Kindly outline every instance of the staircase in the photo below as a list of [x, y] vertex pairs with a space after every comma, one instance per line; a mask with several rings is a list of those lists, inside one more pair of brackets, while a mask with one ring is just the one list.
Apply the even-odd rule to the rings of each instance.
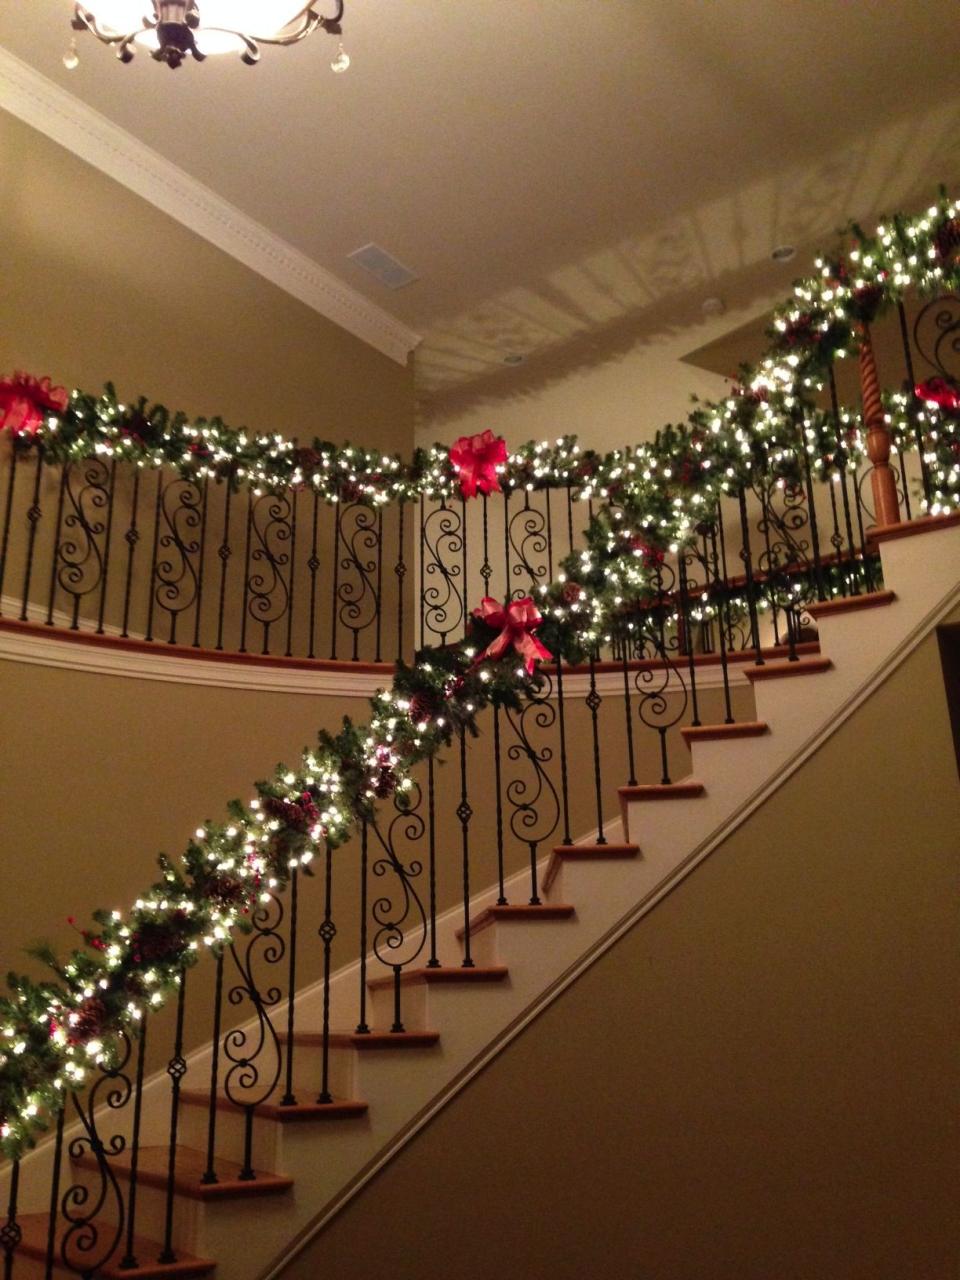
[[[101, 1277], [223, 1276], [233, 1280], [263, 1280], [281, 1274], [285, 1262], [527, 1024], [703, 860], [808, 758], [960, 601], [960, 516], [878, 528], [870, 535], [882, 561], [884, 589], [809, 606], [820, 636], [816, 651], [746, 669], [756, 703], [753, 719], [735, 724], [687, 726], [682, 732], [690, 753], [690, 776], [668, 784], [620, 786], [621, 818], [604, 826], [603, 837], [555, 847], [538, 865], [541, 904], [499, 905], [498, 885], [472, 897], [470, 914], [470, 967], [425, 965], [402, 971], [402, 1030], [398, 1030], [397, 987], [391, 974], [368, 979], [368, 1032], [357, 1033], [350, 1024], [357, 966], [336, 973], [326, 993], [321, 983], [297, 993], [292, 1100], [276, 1098], [249, 1110], [222, 1095], [211, 1113], [207, 1091], [188, 1085], [182, 1089], [173, 1161], [167, 1143], [169, 1120], [165, 1077], [145, 1083], [138, 1141], [110, 1164], [115, 1178], [136, 1189], [136, 1237], [129, 1240], [119, 1220], [114, 1256], [94, 1273]], [[14, 1280], [77, 1272], [47, 1263], [49, 1215], [44, 1206], [23, 1205], [19, 1220], [23, 1240], [15, 1259]], [[440, 953], [456, 954], [465, 930], [459, 908], [437, 919]], [[96, 1158], [82, 1154], [72, 1161], [71, 1181], [100, 1195], [101, 1176]], [[187, 1081], [205, 1081], [210, 1073], [213, 1045], [188, 1059]], [[26, 1175], [52, 1158], [49, 1143], [21, 1162], [24, 1184], [44, 1181]], [[508, 897], [516, 904], [530, 892], [527, 872], [508, 880]], [[216, 1122], [216, 1159], [207, 1159], [212, 1114]], [[322, 1035], [324, 1000], [329, 1001], [331, 1034]], [[317, 1081], [324, 1079], [332, 1101], [317, 1101]]]

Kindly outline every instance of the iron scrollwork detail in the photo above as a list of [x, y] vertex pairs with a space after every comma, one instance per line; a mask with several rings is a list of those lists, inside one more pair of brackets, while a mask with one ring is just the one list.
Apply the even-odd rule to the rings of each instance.
[[462, 568], [458, 558], [463, 550], [464, 529], [462, 514], [442, 501], [424, 516], [421, 527], [423, 585], [422, 589], [423, 629], [439, 637], [441, 644], [465, 622], [466, 611], [464, 601], [457, 589], [456, 583], [462, 576]]
[[250, 556], [251, 567], [247, 583], [249, 598], [247, 607], [249, 616], [263, 626], [263, 653], [269, 652], [269, 633], [271, 626], [285, 616], [291, 604], [288, 576], [291, 557], [287, 547], [293, 532], [293, 492], [263, 495], [252, 504], [250, 526], [255, 544]]
[[158, 540], [158, 555], [155, 570], [155, 598], [157, 606], [170, 616], [170, 643], [175, 642], [177, 625], [180, 616], [198, 601], [199, 566], [196, 562], [200, 548], [199, 532], [202, 522], [200, 507], [203, 492], [198, 483], [177, 477], [164, 486], [160, 506], [160, 513], [165, 529]]
[[339, 567], [345, 575], [338, 581], [337, 594], [340, 623], [353, 635], [353, 661], [358, 659], [359, 633], [375, 623], [380, 610], [380, 600], [375, 581], [375, 576], [382, 551], [377, 526], [376, 512], [361, 502], [337, 506], [338, 543], [343, 549]]
[[71, 508], [63, 519], [63, 530], [58, 543], [57, 581], [61, 589], [73, 599], [73, 627], [76, 627], [81, 599], [98, 590], [103, 580], [105, 548], [101, 543], [106, 527], [104, 515], [110, 504], [110, 468], [99, 457], [67, 464], [64, 480], [64, 495]]

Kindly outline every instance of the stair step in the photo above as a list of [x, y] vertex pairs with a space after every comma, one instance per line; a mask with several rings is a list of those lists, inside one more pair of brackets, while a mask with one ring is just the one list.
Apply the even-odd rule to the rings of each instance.
[[[406, 985], [416, 983], [437, 984], [463, 984], [470, 985], [496, 983], [505, 980], [509, 974], [506, 966], [442, 967], [426, 967], [403, 971], [400, 976], [401, 983]], [[391, 974], [369, 980], [367, 985], [371, 991], [391, 987], [395, 979]]]
[[[177, 1262], [163, 1263], [155, 1261], [163, 1249], [159, 1242], [134, 1237], [133, 1252], [139, 1265], [133, 1268], [122, 1268], [120, 1264], [126, 1255], [126, 1241], [124, 1237], [109, 1261], [94, 1271], [93, 1275], [99, 1280], [162, 1280], [175, 1277], [179, 1280], [189, 1280], [210, 1275], [216, 1268], [215, 1262], [189, 1256], [178, 1250]], [[49, 1216], [45, 1214], [27, 1214], [18, 1218], [22, 1239], [16, 1255], [42, 1262], [46, 1259]], [[76, 1271], [59, 1264], [54, 1267], [55, 1274], [76, 1275]]]
[[[362, 1052], [381, 1050], [397, 1050], [429, 1048], [439, 1044], [440, 1031], [416, 1031], [410, 1032], [372, 1031], [367, 1033], [347, 1032], [331, 1032], [329, 1038], [330, 1048], [353, 1048]], [[293, 1037], [295, 1046], [312, 1047], [323, 1047], [323, 1032], [296, 1032]], [[280, 1043], [287, 1043], [286, 1031], [279, 1034]]]
[[637, 802], [681, 800], [697, 798], [705, 794], [705, 788], [702, 783], [694, 781], [683, 781], [675, 783], [630, 785], [617, 788], [622, 802]]
[[[360, 1118], [367, 1114], [368, 1103], [358, 1100], [335, 1099], [330, 1103], [300, 1103], [290, 1106], [282, 1106], [278, 1103], [268, 1102], [256, 1106], [256, 1117], [283, 1123], [312, 1120], [329, 1121]], [[181, 1090], [180, 1101], [186, 1105], [206, 1108], [209, 1104], [209, 1093], [202, 1091]], [[222, 1094], [217, 1094], [216, 1104], [217, 1110], [232, 1112], [243, 1111], [243, 1105], [234, 1102]]]
[[[496, 922], [519, 921], [551, 921], [572, 919], [576, 909], [570, 904], [527, 904], [499, 904], [486, 908], [470, 921], [470, 931], [473, 936]], [[457, 938], [462, 939], [466, 930], [462, 927], [457, 930]]]
[[832, 668], [832, 661], [827, 658], [798, 658], [795, 662], [790, 661], [771, 663], [758, 667], [751, 667], [745, 670], [745, 676], [752, 682], [770, 680], [779, 678], [804, 676], [823, 673]]
[[631, 843], [607, 844], [590, 843], [573, 845], [559, 845], [554, 847], [543, 881], [543, 891], [547, 893], [565, 861], [578, 861], [583, 862], [630, 859], [637, 857], [640, 851], [638, 845]]
[[[197, 1200], [228, 1199], [284, 1193], [294, 1185], [292, 1178], [257, 1170], [254, 1179], [245, 1180], [239, 1177], [242, 1167], [239, 1163], [218, 1158], [214, 1160], [214, 1170], [218, 1177], [218, 1182], [207, 1184], [201, 1181], [208, 1165], [204, 1152], [180, 1145], [176, 1149], [176, 1163], [174, 1186], [177, 1193]], [[140, 1148], [137, 1178], [140, 1185], [166, 1189], [168, 1176], [168, 1147], [146, 1146]], [[120, 1179], [130, 1180], [132, 1155], [129, 1151], [110, 1160], [111, 1171]], [[72, 1161], [79, 1168], [96, 1172], [99, 1167], [96, 1157], [86, 1154]]]
[[855, 596], [840, 596], [821, 602], [815, 602], [804, 607], [804, 612], [816, 619], [845, 613], [886, 606], [897, 600], [894, 591], [885, 590], [865, 593]]
[[960, 525], [960, 512], [955, 512], [947, 515], [935, 516], [926, 516], [893, 524], [873, 526], [867, 530], [866, 537], [868, 543], [874, 544], [922, 534]]
[[758, 737], [769, 733], [769, 725], [764, 721], [740, 722], [741, 723], [686, 726], [681, 728], [681, 734], [688, 745], [697, 741], [709, 741]]

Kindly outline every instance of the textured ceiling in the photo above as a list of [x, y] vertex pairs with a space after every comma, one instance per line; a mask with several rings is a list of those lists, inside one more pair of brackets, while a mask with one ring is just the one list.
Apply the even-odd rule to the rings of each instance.
[[[770, 265], [769, 250], [780, 240], [809, 245], [850, 215], [867, 215], [960, 176], [960, 62], [955, 55], [953, 0], [885, 0], [881, 6], [826, 0], [511, 0], [348, 0], [344, 39], [354, 63], [343, 77], [328, 70], [335, 42], [320, 34], [291, 50], [267, 50], [256, 69], [224, 57], [172, 73], [141, 55], [125, 69], [89, 37], [78, 39], [82, 66], [68, 74], [59, 60], [69, 37], [70, 0], [0, 1], [0, 42], [420, 332], [419, 378], [424, 397], [444, 397], [504, 376], [503, 355], [566, 351], [575, 363], [628, 339], [637, 327], [691, 322], [706, 294], [720, 293], [731, 305], [768, 295], [789, 281], [794, 269]], [[418, 273], [419, 282], [392, 293], [346, 260], [348, 252], [373, 239]]]

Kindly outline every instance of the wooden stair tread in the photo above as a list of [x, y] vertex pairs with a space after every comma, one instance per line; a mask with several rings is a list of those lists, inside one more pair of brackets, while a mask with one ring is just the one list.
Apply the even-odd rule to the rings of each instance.
[[[92, 1273], [100, 1280], [160, 1280], [167, 1277], [188, 1280], [209, 1275], [216, 1269], [216, 1262], [193, 1257], [177, 1249], [177, 1262], [163, 1263], [155, 1261], [163, 1249], [161, 1243], [138, 1237], [134, 1237], [133, 1252], [139, 1264], [136, 1268], [121, 1268], [120, 1264], [126, 1253], [125, 1235], [110, 1259]], [[22, 1241], [14, 1257], [21, 1256], [42, 1262], [46, 1259], [49, 1216], [45, 1214], [26, 1214], [17, 1218], [22, 1232]], [[56, 1274], [77, 1275], [58, 1262], [54, 1269]]]
[[915, 519], [894, 524], [873, 526], [866, 531], [866, 542], [874, 544], [922, 534], [960, 525], [960, 512], [954, 512], [947, 515], [919, 517]]
[[803, 676], [823, 673], [832, 668], [833, 664], [829, 658], [799, 658], [795, 661], [769, 663], [764, 666], [747, 668], [745, 672], [746, 678], [752, 682], [781, 678]]
[[[331, 1103], [318, 1104], [313, 1101], [286, 1106], [273, 1102], [261, 1103], [256, 1108], [257, 1117], [283, 1123], [307, 1120], [321, 1120], [328, 1121], [361, 1118], [367, 1114], [368, 1105], [365, 1101], [357, 1100], [334, 1099]], [[202, 1091], [182, 1090], [180, 1096], [182, 1104], [206, 1108], [209, 1104], [209, 1093]], [[218, 1094], [216, 1100], [217, 1110], [236, 1113], [245, 1110], [242, 1103], [236, 1103], [222, 1094]]]
[[[434, 968], [426, 967], [403, 971], [400, 976], [401, 984], [411, 984], [421, 982], [428, 984], [463, 984], [468, 985], [497, 983], [506, 979], [509, 971], [505, 966], [476, 966], [472, 967], [450, 966], [443, 966]], [[393, 975], [385, 975], [368, 981], [368, 989], [375, 990], [392, 987], [395, 980]]]
[[748, 738], [763, 736], [770, 732], [769, 725], [762, 721], [748, 721], [730, 724], [689, 725], [681, 728], [681, 734], [688, 745], [692, 742]]
[[629, 785], [620, 787], [618, 791], [622, 802], [633, 801], [665, 801], [697, 798], [705, 794], [704, 784], [694, 781], [682, 781], [677, 783]]
[[[218, 1158], [213, 1163], [219, 1181], [207, 1184], [202, 1181], [207, 1165], [206, 1154], [196, 1149], [178, 1145], [176, 1149], [176, 1163], [174, 1186], [177, 1194], [200, 1200], [237, 1198], [283, 1193], [295, 1185], [292, 1178], [258, 1170], [254, 1179], [245, 1180], [239, 1177], [242, 1167], [240, 1163]], [[168, 1176], [168, 1148], [164, 1146], [145, 1146], [140, 1149], [137, 1177], [139, 1185], [166, 1189]], [[132, 1154], [128, 1151], [110, 1160], [111, 1169], [120, 1179], [130, 1179]], [[96, 1171], [99, 1163], [93, 1155], [83, 1155], [72, 1162], [79, 1168]]]
[[[342, 1048], [353, 1048], [359, 1051], [414, 1049], [432, 1047], [439, 1043], [440, 1031], [410, 1031], [398, 1032], [373, 1030], [365, 1033], [345, 1031], [330, 1032], [329, 1047]], [[295, 1032], [293, 1039], [297, 1047], [323, 1047], [323, 1032]], [[286, 1032], [282, 1032], [279, 1037], [282, 1044], [287, 1042]]]
[[[569, 920], [575, 915], [575, 909], [572, 905], [546, 903], [528, 904], [496, 904], [481, 911], [470, 922], [470, 931], [472, 936], [497, 922], [518, 921], [548, 921]], [[466, 930], [461, 925], [456, 934], [459, 940], [464, 937]]]
[[896, 594], [892, 591], [884, 590], [865, 593], [854, 596], [838, 596], [822, 602], [815, 602], [804, 607], [804, 611], [815, 619], [851, 612], [886, 606], [896, 601]]

